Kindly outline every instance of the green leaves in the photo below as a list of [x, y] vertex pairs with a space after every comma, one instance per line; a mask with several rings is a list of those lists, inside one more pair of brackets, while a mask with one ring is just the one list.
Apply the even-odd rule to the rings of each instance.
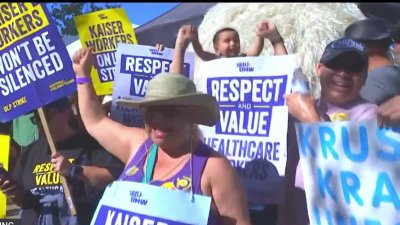
[[68, 35], [73, 36], [78, 35], [77, 30], [75, 24], [74, 17], [80, 15], [101, 10], [105, 9], [114, 8], [118, 8], [122, 6], [120, 4], [100, 3], [47, 3], [50, 12], [58, 28], [60, 33], [64, 36]]

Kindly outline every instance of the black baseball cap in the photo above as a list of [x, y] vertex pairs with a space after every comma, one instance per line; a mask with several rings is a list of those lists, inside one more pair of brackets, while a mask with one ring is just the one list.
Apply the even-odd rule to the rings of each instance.
[[358, 64], [359, 67], [366, 68], [368, 67], [368, 57], [367, 50], [365, 46], [365, 45], [360, 42], [350, 38], [342, 38], [333, 41], [328, 44], [325, 49], [320, 59], [320, 62], [326, 65], [330, 64], [337, 59], [337, 57], [342, 55], [346, 53], [352, 53], [358, 58], [355, 58], [354, 62]]
[[354, 39], [360, 41], [373, 41], [390, 40], [391, 36], [391, 34], [388, 25], [385, 21], [385, 20], [378, 18], [368, 18], [363, 20], [357, 21], [349, 25], [345, 30], [345, 37]]

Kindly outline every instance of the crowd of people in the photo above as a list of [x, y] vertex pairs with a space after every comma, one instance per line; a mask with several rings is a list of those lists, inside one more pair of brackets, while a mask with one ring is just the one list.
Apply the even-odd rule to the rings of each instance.
[[[259, 56], [267, 38], [274, 49], [274, 55], [288, 54], [282, 38], [272, 20], [262, 21], [257, 27], [255, 44], [245, 53], [241, 53], [239, 33], [231, 28], [223, 28], [217, 31], [213, 39], [215, 53], [205, 52], [199, 42], [197, 30], [193, 25], [183, 25], [178, 32], [170, 72], [158, 74], [148, 84], [146, 94], [142, 100], [117, 100], [118, 105], [139, 108], [144, 121], [144, 128], [128, 127], [111, 119], [96, 95], [89, 76], [94, 60], [91, 48], [82, 48], [73, 55], [73, 67], [77, 80], [78, 105], [67, 97], [46, 105], [44, 109], [57, 152], [52, 153], [36, 112], [32, 113], [25, 122], [13, 127], [14, 132], [27, 126], [36, 127], [39, 133], [31, 132], [35, 136], [24, 146], [13, 141], [11, 151], [19, 157], [10, 168], [12, 176], [0, 177], [0, 189], [7, 197], [21, 208], [22, 224], [61, 224], [54, 221], [68, 221], [68, 207], [60, 177], [66, 178], [77, 213], [76, 218], [79, 224], [89, 224], [105, 187], [115, 180], [139, 182], [163, 187], [167, 183], [183, 178], [187, 179], [186, 185], [176, 185], [176, 189], [212, 197], [208, 224], [255, 224], [304, 225], [309, 224], [304, 188], [294, 125], [295, 121], [309, 122], [377, 119], [382, 127], [400, 123], [400, 70], [389, 56], [388, 51], [392, 45], [400, 45], [400, 39], [396, 39], [382, 19], [366, 19], [350, 24], [343, 32], [344, 36], [329, 43], [315, 68], [321, 84], [321, 98], [315, 99], [309, 95], [292, 93], [285, 96], [290, 115], [288, 128], [287, 161], [285, 173], [285, 199], [282, 205], [255, 205], [247, 202], [244, 190], [237, 173], [225, 156], [203, 143], [198, 125], [214, 126], [219, 120], [219, 105], [212, 95], [198, 93], [193, 82], [182, 75], [183, 57], [190, 42], [196, 54], [204, 61], [227, 57]], [[10, 133], [10, 124], [2, 124], [2, 133]]]

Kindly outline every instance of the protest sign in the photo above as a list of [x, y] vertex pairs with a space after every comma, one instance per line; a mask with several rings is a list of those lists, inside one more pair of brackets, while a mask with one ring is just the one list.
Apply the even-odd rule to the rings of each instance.
[[295, 57], [291, 55], [284, 56], [224, 58], [203, 63], [198, 73], [202, 78], [199, 85], [201, 92], [210, 94], [216, 98], [219, 103], [220, 111], [220, 121], [213, 127], [200, 126], [203, 133], [205, 143], [226, 156], [237, 170], [244, 184], [248, 200], [257, 203], [278, 203], [282, 202], [283, 178], [286, 161], [286, 146], [288, 119], [288, 110], [283, 98], [284, 94], [290, 93], [291, 81], [296, 65]]
[[[133, 126], [142, 127], [143, 123], [138, 111], [138, 109], [119, 106], [115, 103], [116, 100], [122, 98], [141, 99], [145, 95], [148, 82], [156, 75], [163, 72], [168, 72], [171, 63], [174, 49], [166, 48], [162, 51], [158, 51], [156, 47], [150, 46], [123, 44], [119, 44], [116, 55], [117, 56], [116, 73], [114, 84], [113, 98], [111, 112], [111, 118], [127, 126]], [[194, 57], [193, 53], [186, 52], [184, 57], [183, 74], [193, 80], [194, 66]]]
[[[0, 164], [2, 164], [3, 168], [7, 170], [8, 170], [9, 155], [10, 143], [10, 136], [0, 134]], [[2, 193], [0, 191], [0, 218], [6, 218], [7, 201], [6, 196]]]
[[111, 185], [107, 187], [103, 196], [99, 203], [90, 225], [128, 224], [149, 225], [149, 224], [156, 225], [205, 225], [207, 224], [211, 203], [211, 197], [198, 195], [193, 195], [189, 192], [178, 190], [172, 190], [165, 188], [152, 185], [127, 181], [114, 181]]
[[76, 91], [75, 77], [72, 67], [72, 63], [62, 39], [47, 9], [47, 7], [37, 3], [0, 3], [0, 97], [1, 101], [0, 116], [0, 121], [5, 122], [24, 114], [46, 104]]
[[296, 131], [307, 202], [307, 207], [311, 225], [400, 225], [400, 219], [400, 133], [389, 129], [379, 129], [375, 120], [359, 122], [340, 122], [300, 123], [296, 124]]
[[135, 34], [131, 24], [123, 8], [115, 8], [113, 9], [107, 9], [77, 16], [75, 17], [75, 21], [82, 47], [93, 47], [93, 51], [95, 59], [94, 63], [94, 67], [91, 72], [92, 81], [97, 95], [107, 95], [113, 93], [113, 84], [115, 72], [116, 57], [115, 54], [118, 43], [136, 44], [137, 42]]

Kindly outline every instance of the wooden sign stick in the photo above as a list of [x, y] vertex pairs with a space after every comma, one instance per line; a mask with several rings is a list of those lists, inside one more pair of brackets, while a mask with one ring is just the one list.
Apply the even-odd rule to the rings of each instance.
[[[37, 109], [39, 114], [40, 119], [45, 133], [46, 137], [52, 153], [56, 153], [56, 148], [50, 132], [44, 112], [42, 107], [41, 107]], [[76, 211], [71, 195], [66, 179], [62, 176], [60, 174], [60, 178], [64, 191], [65, 197], [67, 201], [71, 214], [71, 215], [75, 216], [76, 215]]]

